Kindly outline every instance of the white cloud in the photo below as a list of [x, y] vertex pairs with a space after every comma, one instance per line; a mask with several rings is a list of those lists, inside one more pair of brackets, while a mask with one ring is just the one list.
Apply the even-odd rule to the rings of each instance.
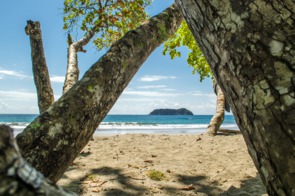
[[141, 97], [139, 96], [123, 97], [119, 99], [110, 112], [110, 114], [148, 114], [155, 109], [160, 108], [174, 108], [172, 109], [186, 108], [190, 110], [195, 114], [214, 114], [215, 110], [215, 101], [212, 99], [204, 99], [204, 97], [196, 97], [192, 99], [184, 95], [185, 96], [157, 97]]
[[166, 85], [151, 85], [147, 86], [139, 86], [136, 88], [143, 89], [149, 89], [162, 88], [166, 88]]
[[21, 79], [25, 78], [29, 78], [32, 76], [29, 76], [25, 75], [20, 72], [15, 71], [11, 70], [7, 70], [0, 68], [0, 79], [2, 79], [6, 77], [12, 77]]
[[[167, 86], [165, 85], [148, 85], [144, 86], [138, 86], [135, 88], [143, 90], [148, 89], [156, 90], [167, 91], [176, 91], [176, 89], [171, 88], [167, 88]], [[127, 89], [130, 90], [132, 89]]]
[[23, 113], [30, 114], [28, 113], [36, 114], [39, 112], [38, 107], [37, 97], [36, 93], [22, 90], [6, 91], [1, 90], [0, 93], [1, 100], [0, 101], [0, 109], [1, 113], [13, 113], [11, 114]]
[[169, 76], [155, 75], [146, 75], [142, 77], [138, 80], [145, 82], [150, 82], [162, 80], [167, 79], [174, 79], [177, 77], [173, 76]]
[[63, 76], [54, 76], [50, 78], [51, 82], [62, 83], [64, 83], [65, 79], [65, 77]]
[[0, 96], [2, 99], [17, 100], [36, 100], [37, 98], [37, 97], [36, 93], [31, 92], [19, 91], [0, 91]]
[[4, 110], [5, 109], [8, 107], [8, 104], [0, 99], [0, 108]]
[[214, 97], [215, 99], [216, 95], [213, 93], [208, 93], [196, 92], [192, 94], [193, 96], [204, 97], [210, 97], [210, 98]]
[[168, 88], [164, 88], [160, 90], [169, 91], [178, 91], [176, 89]]
[[166, 93], [155, 91], [136, 91], [126, 90], [128, 91], [124, 91], [123, 94], [128, 95], [136, 95], [140, 96], [153, 97], [165, 97], [178, 96], [182, 94], [174, 93]]
[[148, 103], [148, 105], [152, 107], [153, 109], [160, 108], [164, 108], [162, 109], [168, 108], [177, 109], [183, 106], [184, 105], [176, 101], [170, 100], [161, 100], [159, 101], [153, 101]]
[[160, 101], [163, 99], [161, 98], [154, 98], [150, 97], [148, 98], [121, 98], [119, 99], [121, 103], [122, 102], [132, 102], [130, 103], [135, 102], [140, 102], [138, 103], [143, 102], [147, 102], [156, 101]]
[[62, 95], [56, 94], [54, 94], [54, 100], [57, 101], [61, 96]]
[[177, 101], [169, 100], [169, 98], [165, 98], [161, 97], [161, 98], [150, 97], [148, 98], [122, 98], [118, 100], [118, 101], [111, 110], [109, 114], [148, 114], [152, 111], [157, 108], [179, 108], [182, 106]]

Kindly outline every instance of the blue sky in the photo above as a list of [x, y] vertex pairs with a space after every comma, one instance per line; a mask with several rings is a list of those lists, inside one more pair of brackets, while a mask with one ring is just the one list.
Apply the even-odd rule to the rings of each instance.
[[[26, 1], [3, 1], [0, 8], [0, 23], [1, 27], [0, 46], [0, 113], [25, 113], [38, 114], [38, 109], [35, 86], [33, 80], [29, 38], [25, 33], [24, 29], [26, 25], [26, 20], [39, 20], [41, 24], [45, 52], [48, 67], [56, 99], [60, 97], [62, 93], [62, 89], [66, 68], [67, 54], [66, 33], [62, 29], [63, 24], [62, 17], [63, 0], [42, 1], [38, 0], [28, 0]], [[109, 114], [147, 114], [154, 109], [159, 108], [180, 108], [184, 107], [190, 110], [195, 114], [213, 114], [215, 110], [215, 101], [216, 97], [213, 93], [211, 79], [206, 79], [200, 84], [198, 75], [192, 75], [192, 70], [186, 62], [187, 51], [183, 48], [182, 57], [177, 59], [171, 60], [169, 56], [162, 56], [163, 47], [159, 46], [142, 66], [118, 100], [112, 109]], [[80, 78], [85, 72], [105, 51], [97, 52], [91, 42], [85, 48], [87, 53], [79, 53]], [[173, 0], [154, 0], [153, 6], [147, 9], [152, 16], [158, 13], [174, 2]]]

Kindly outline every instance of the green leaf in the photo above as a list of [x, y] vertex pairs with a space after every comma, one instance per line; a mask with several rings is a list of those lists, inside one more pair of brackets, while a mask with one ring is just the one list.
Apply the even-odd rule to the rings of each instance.
[[192, 74], [199, 73], [200, 77], [201, 82], [204, 78], [208, 77], [213, 78], [210, 67], [207, 62], [202, 52], [198, 46], [193, 36], [188, 27], [187, 22], [183, 21], [176, 33], [168, 40], [165, 42], [163, 51], [163, 55], [169, 54], [172, 60], [176, 57], [180, 57], [181, 56], [181, 52], [177, 50], [178, 48], [183, 47], [187, 47], [190, 51], [187, 58], [187, 62], [193, 69]]
[[108, 1], [107, 5], [105, 0], [101, 0], [101, 7], [97, 0], [64, 0], [64, 7], [63, 11], [64, 15], [64, 29], [69, 31], [70, 30], [76, 30], [77, 27], [80, 27], [80, 30], [85, 34], [91, 29], [95, 29], [96, 36], [93, 42], [96, 46], [99, 51], [103, 48], [108, 48], [114, 42], [118, 40], [128, 31], [133, 29], [137, 27], [150, 16], [145, 12], [145, 8], [151, 4], [152, 0], [124, 0]]

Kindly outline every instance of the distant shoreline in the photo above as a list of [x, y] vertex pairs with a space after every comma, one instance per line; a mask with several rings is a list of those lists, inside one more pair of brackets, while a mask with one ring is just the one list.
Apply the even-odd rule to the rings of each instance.
[[[143, 134], [154, 135], [152, 134], [158, 135], [162, 134], [173, 135], [183, 135], [183, 134], [187, 135], [191, 135], [195, 134], [197, 135], [202, 134], [206, 132], [207, 125], [203, 125], [205, 126], [201, 128], [174, 128], [172, 127], [168, 129], [159, 128], [157, 129], [127, 129], [129, 128], [123, 129], [115, 129], [117, 128], [109, 129], [96, 129], [95, 133], [93, 134], [96, 136], [112, 136], [116, 135], [137, 134]], [[14, 131], [14, 135], [16, 135], [20, 133], [24, 130], [25, 126], [20, 127], [11, 125]], [[221, 129], [236, 131], [239, 130], [237, 126], [228, 127], [224, 126], [221, 126]]]
[[[204, 133], [211, 119], [212, 115], [170, 115], [166, 116], [160, 115], [108, 115], [100, 124], [98, 128], [95, 132], [95, 135], [118, 135], [130, 133], [131, 134], [197, 134]], [[4, 123], [11, 126], [18, 133], [22, 131], [36, 116], [32, 115], [0, 115], [0, 123]], [[238, 129], [238, 128], [233, 116], [226, 116], [222, 125], [222, 129], [229, 129], [234, 130]]]

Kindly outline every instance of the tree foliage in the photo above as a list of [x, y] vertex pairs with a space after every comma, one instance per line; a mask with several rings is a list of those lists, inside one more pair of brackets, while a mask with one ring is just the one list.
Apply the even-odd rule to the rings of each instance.
[[186, 22], [184, 20], [181, 24], [181, 25], [177, 31], [170, 39], [165, 42], [164, 47], [163, 54], [169, 53], [169, 54], [172, 60], [176, 57], [181, 57], [181, 52], [177, 49], [182, 46], [183, 46], [187, 47], [190, 51], [188, 55], [187, 60], [188, 64], [193, 68], [193, 74], [198, 73], [200, 76], [200, 81], [201, 81], [206, 77], [212, 77], [212, 74], [209, 66], [202, 52], [198, 46]]
[[152, 0], [64, 0], [64, 29], [70, 32], [78, 28], [86, 34], [94, 30], [96, 36], [93, 42], [99, 50], [110, 47], [112, 43], [120, 39], [124, 34], [130, 30], [134, 29], [140, 25], [140, 23], [144, 21], [150, 17], [145, 11], [146, 7], [151, 4]]

